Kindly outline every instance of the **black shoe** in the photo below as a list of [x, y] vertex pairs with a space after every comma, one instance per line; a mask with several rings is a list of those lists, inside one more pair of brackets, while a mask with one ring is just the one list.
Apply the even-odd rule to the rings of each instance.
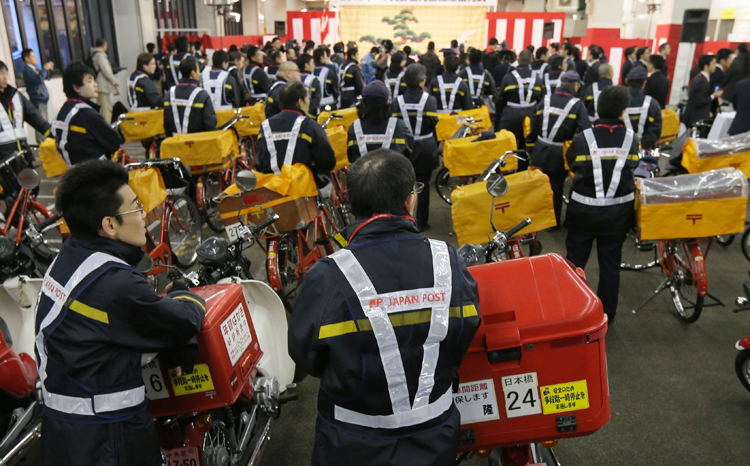
[[608, 314], [607, 313], [608, 320], [607, 324], [610, 329], [614, 323], [615, 319], [615, 315], [613, 313], [612, 315]]

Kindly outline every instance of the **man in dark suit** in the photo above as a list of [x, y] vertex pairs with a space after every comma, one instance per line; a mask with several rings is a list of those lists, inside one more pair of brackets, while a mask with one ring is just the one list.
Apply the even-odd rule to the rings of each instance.
[[[713, 91], [724, 88], [727, 81], [727, 77], [725, 72], [731, 64], [734, 56], [733, 49], [723, 48], [717, 52], [716, 57], [717, 65], [710, 77], [710, 86]], [[715, 113], [719, 105], [718, 99], [712, 103], [712, 112]]]
[[590, 64], [588, 69], [584, 77], [584, 86], [589, 86], [598, 81], [600, 77], [598, 72], [601, 61], [603, 50], [600, 46], [592, 45], [589, 49]]
[[687, 106], [684, 114], [683, 121], [688, 127], [692, 127], [696, 122], [707, 119], [711, 117], [711, 105], [714, 100], [722, 95], [722, 90], [712, 92], [710, 85], [710, 76], [716, 68], [716, 58], [712, 55], [704, 55], [699, 58], [698, 66], [701, 71], [690, 83]]
[[732, 103], [737, 112], [732, 124], [728, 132], [729, 136], [744, 133], [750, 131], [750, 78], [747, 78], [738, 82], [733, 96]]
[[666, 108], [670, 84], [669, 80], [662, 71], [666, 65], [664, 57], [660, 55], [652, 55], [649, 62], [648, 71], [650, 75], [646, 83], [644, 91], [646, 95], [653, 97], [659, 104], [662, 110]]
[[633, 66], [642, 66], [645, 70], [647, 68], [651, 54], [649, 47], [642, 47], [637, 50], [636, 55], [636, 61]]
[[624, 85], [627, 75], [632, 68], [636, 60], [636, 56], [637, 46], [632, 46], [627, 48], [626, 48], [624, 52], [625, 58], [622, 68], [620, 84]]

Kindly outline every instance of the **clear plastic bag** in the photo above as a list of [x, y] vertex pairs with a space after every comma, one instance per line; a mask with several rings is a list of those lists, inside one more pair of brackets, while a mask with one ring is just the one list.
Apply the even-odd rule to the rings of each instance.
[[694, 139], [697, 151], [697, 157], [700, 159], [717, 156], [735, 154], [746, 153], [750, 152], [750, 132], [718, 139]]
[[724, 168], [696, 174], [639, 180], [639, 192], [641, 204], [645, 205], [668, 204], [680, 203], [699, 200], [730, 199], [734, 198], [747, 197], [747, 180], [743, 172], [734, 168]]

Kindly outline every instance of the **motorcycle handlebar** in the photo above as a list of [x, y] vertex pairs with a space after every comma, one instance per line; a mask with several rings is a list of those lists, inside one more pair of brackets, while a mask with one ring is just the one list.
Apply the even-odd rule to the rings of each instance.
[[530, 218], [527, 218], [506, 232], [506, 237], [510, 239], [520, 231], [525, 228], [532, 223]]
[[63, 217], [59, 214], [56, 214], [41, 223], [36, 227], [39, 232], [42, 232], [51, 225], [55, 223], [61, 219]]
[[251, 228], [253, 234], [264, 229], [268, 227], [274, 223], [280, 218], [278, 214], [274, 214], [273, 216], [269, 217], [265, 220], [256, 226]]

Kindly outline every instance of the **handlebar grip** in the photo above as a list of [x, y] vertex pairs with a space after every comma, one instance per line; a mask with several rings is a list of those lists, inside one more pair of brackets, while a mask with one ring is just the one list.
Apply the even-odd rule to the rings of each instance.
[[530, 224], [531, 224], [531, 218], [527, 218], [506, 232], [506, 236], [509, 240], [511, 238], [519, 232]]
[[252, 230], [253, 234], [268, 227], [272, 224], [276, 222], [280, 218], [278, 214], [274, 214], [273, 216], [269, 217], [258, 225], [254, 227], [252, 227]]
[[43, 232], [46, 228], [60, 220], [63, 217], [59, 214], [56, 214], [41, 223], [36, 227], [39, 232]]

